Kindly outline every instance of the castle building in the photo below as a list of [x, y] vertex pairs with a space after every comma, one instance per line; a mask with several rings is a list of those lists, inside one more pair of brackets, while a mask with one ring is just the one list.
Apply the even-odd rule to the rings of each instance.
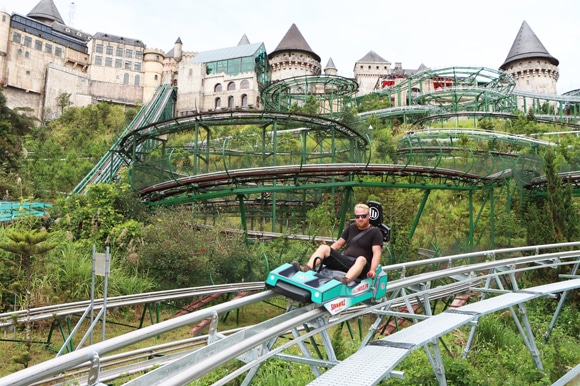
[[181, 60], [179, 64], [179, 89], [176, 109], [179, 116], [185, 115], [199, 111], [218, 111], [223, 109], [256, 108], [261, 108], [260, 94], [261, 90], [270, 83], [271, 75], [264, 43], [250, 43], [245, 34], [237, 46], [201, 52], [186, 60]]
[[89, 77], [87, 72], [90, 62], [88, 43], [92, 36], [65, 25], [52, 0], [43, 0], [38, 3], [27, 16], [15, 14], [11, 16], [5, 12], [0, 12], [0, 82], [9, 107], [23, 107], [31, 109], [40, 118], [42, 111], [49, 115], [57, 109], [56, 96], [61, 93], [73, 91], [70, 102], [76, 105], [85, 105], [91, 102], [89, 95]]
[[[85, 106], [102, 100], [126, 106], [138, 106], [147, 102], [161, 84], [178, 86], [176, 111], [179, 117], [194, 112], [244, 108], [262, 108], [261, 93], [271, 83], [299, 77], [314, 77], [337, 76], [338, 70], [330, 57], [322, 75], [321, 58], [312, 49], [296, 25], [292, 24], [274, 51], [268, 54], [263, 43], [251, 43], [245, 34], [236, 46], [201, 52], [183, 51], [183, 42], [178, 37], [170, 51], [147, 47], [141, 40], [100, 32], [90, 35], [66, 25], [52, 0], [42, 0], [25, 16], [0, 11], [0, 85], [10, 108], [22, 107], [29, 108], [40, 122], [58, 117], [66, 106]], [[537, 93], [556, 94], [556, 83], [558, 79], [558, 60], [551, 56], [524, 20], [524, 22], [501, 69], [509, 73], [517, 83], [516, 89]], [[404, 69], [399, 61], [392, 64], [371, 50], [354, 64], [354, 79], [359, 84], [358, 96], [386, 89], [405, 81], [408, 77], [427, 68], [422, 64], [417, 70]], [[394, 106], [409, 103], [408, 90], [403, 90], [397, 98], [391, 97]], [[326, 91], [313, 84], [314, 90], [292, 90], [297, 92], [314, 94]], [[426, 82], [422, 87], [421, 92], [433, 91], [437, 86]], [[411, 89], [412, 96], [420, 90]], [[525, 97], [521, 108], [525, 109]]]

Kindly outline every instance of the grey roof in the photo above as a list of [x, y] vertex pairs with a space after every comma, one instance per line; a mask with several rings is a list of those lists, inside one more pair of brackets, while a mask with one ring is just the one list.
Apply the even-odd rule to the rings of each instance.
[[126, 44], [137, 46], [145, 47], [145, 45], [141, 40], [129, 38], [122, 37], [106, 33], [98, 32], [93, 35], [94, 40], [95, 39], [96, 39], [113, 42], [115, 43]]
[[524, 20], [510, 50], [504, 62], [499, 68], [503, 70], [510, 64], [515, 61], [534, 58], [546, 58], [553, 64], [557, 66], [559, 64], [558, 60], [549, 54], [549, 53], [529, 26]]
[[44, 19], [52, 21], [56, 21], [62, 24], [65, 24], [53, 0], [42, 0], [26, 15], [29, 17], [35, 19]]
[[250, 44], [249, 40], [246, 35], [247, 34], [244, 34], [238, 44], [239, 45], [237, 46], [242, 45]]
[[369, 63], [367, 62], [376, 63], [390, 63], [390, 62], [386, 60], [371, 50], [363, 57], [356, 62], [364, 62]]
[[337, 69], [332, 59], [333, 58], [329, 58], [328, 62], [325, 68], [326, 69]]
[[82, 31], [65, 25], [58, 22], [54, 22], [50, 25], [52, 30], [58, 32], [62, 34], [84, 42], [88, 42], [91, 38], [91, 35]]
[[312, 50], [295, 24], [293, 23], [292, 25], [273, 52], [269, 54], [269, 59], [276, 53], [280, 51], [301, 51], [307, 53], [311, 55], [320, 63], [320, 57], [315, 53]]
[[213, 50], [201, 52], [192, 60], [192, 63], [205, 63], [236, 58], [253, 56], [261, 48], [259, 47], [263, 47], [263, 43], [255, 43], [251, 44], [245, 44], [232, 47]]

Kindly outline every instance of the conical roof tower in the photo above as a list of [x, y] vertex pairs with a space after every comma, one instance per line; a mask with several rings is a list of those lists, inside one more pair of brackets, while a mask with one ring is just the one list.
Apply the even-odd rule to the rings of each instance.
[[[530, 27], [525, 20], [521, 26], [509, 52], [504, 62], [500, 67], [500, 69], [510, 74], [515, 81], [515, 89], [536, 94], [540, 94], [557, 95], [557, 82], [559, 75], [558, 60], [550, 54]], [[518, 107], [526, 112], [533, 104], [533, 99], [527, 98], [518, 99]]]
[[536, 35], [529, 26], [526, 21], [523, 21], [519, 31], [505, 60], [499, 69], [503, 69], [513, 62], [519, 60], [540, 58], [544, 58], [554, 65], [558, 65], [559, 61], [551, 55], [549, 53]]
[[312, 50], [295, 24], [292, 25], [273, 52], [268, 55], [272, 74], [272, 81], [299, 76], [312, 75], [321, 75], [321, 68], [320, 57]]

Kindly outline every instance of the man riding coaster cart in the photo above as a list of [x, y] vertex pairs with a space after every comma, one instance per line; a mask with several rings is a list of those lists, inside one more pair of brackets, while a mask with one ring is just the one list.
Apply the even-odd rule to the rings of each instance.
[[367, 205], [358, 203], [355, 207], [355, 219], [343, 232], [340, 238], [330, 246], [324, 244], [319, 246], [304, 266], [296, 262], [285, 264], [270, 272], [266, 281], [266, 286], [275, 292], [302, 303], [317, 303], [323, 305], [331, 314], [335, 314], [362, 301], [383, 298], [386, 292], [387, 276], [382, 270], [380, 262], [383, 243], [389, 241], [390, 229], [382, 223], [382, 206], [377, 202], [372, 201]]

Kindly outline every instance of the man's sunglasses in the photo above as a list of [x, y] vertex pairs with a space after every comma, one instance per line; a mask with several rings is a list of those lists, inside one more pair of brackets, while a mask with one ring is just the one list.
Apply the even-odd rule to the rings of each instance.
[[363, 218], [363, 219], [367, 217], [369, 215], [367, 214], [355, 214], [355, 217], [356, 219]]

